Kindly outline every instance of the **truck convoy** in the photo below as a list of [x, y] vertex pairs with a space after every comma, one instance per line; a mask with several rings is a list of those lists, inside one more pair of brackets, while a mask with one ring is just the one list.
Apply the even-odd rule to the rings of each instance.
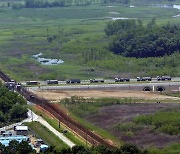
[[[130, 82], [131, 79], [129, 78], [116, 77], [115, 79], [114, 77], [114, 81], [117, 82]], [[158, 81], [160, 81], [171, 80], [171, 76], [157, 76], [155, 79]], [[81, 80], [79, 79], [69, 79], [65, 81], [66, 83], [67, 84], [73, 84], [75, 83], [80, 84], [81, 82]], [[90, 79], [89, 82], [92, 83], [104, 83], [105, 81], [104, 79], [98, 78], [92, 78], [94, 79]], [[152, 77], [137, 77], [137, 82], [142, 81], [152, 81]], [[28, 81], [27, 80], [26, 85], [38, 85], [41, 83], [38, 81]], [[48, 80], [45, 82], [49, 85], [50, 84], [57, 84], [60, 82], [57, 80]], [[12, 80], [7, 83], [11, 86], [12, 84], [13, 86], [15, 81], [13, 80]], [[86, 83], [88, 81], [82, 81]], [[110, 82], [112, 81], [107, 81], [107, 83]], [[64, 81], [62, 82], [63, 84], [64, 82]]]

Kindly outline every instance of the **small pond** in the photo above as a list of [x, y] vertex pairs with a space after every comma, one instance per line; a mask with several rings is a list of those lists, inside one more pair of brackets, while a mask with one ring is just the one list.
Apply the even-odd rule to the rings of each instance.
[[43, 53], [41, 53], [31, 56], [43, 65], [55, 65], [62, 64], [65, 62], [63, 60], [59, 59], [45, 58], [42, 57]]

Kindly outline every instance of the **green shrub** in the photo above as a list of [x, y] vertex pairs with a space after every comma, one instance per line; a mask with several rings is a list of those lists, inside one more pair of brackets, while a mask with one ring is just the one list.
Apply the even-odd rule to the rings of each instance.
[[138, 124], [150, 125], [153, 126], [154, 130], [157, 131], [165, 133], [171, 135], [176, 135], [180, 134], [180, 128], [179, 130], [180, 122], [180, 110], [178, 109], [170, 111], [160, 111], [152, 115], [145, 115], [139, 116], [134, 119], [134, 122]]

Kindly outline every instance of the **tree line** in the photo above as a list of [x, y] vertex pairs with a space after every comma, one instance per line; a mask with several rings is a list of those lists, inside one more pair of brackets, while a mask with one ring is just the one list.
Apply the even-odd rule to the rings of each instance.
[[24, 2], [26, 3], [22, 4], [24, 3], [16, 3], [12, 4], [12, 8], [14, 9], [31, 8], [42, 8], [59, 7], [66, 7], [75, 5], [76, 6], [85, 6], [93, 4], [101, 4], [116, 3], [127, 4], [131, 1], [129, 0], [55, 0], [51, 1], [47, 0], [25, 0]]
[[25, 101], [19, 94], [12, 91], [9, 91], [4, 85], [0, 84], [0, 127], [2, 127], [10, 123], [15, 122], [21, 121], [23, 119], [27, 117], [27, 108], [25, 107], [26, 103]]
[[170, 55], [176, 52], [178, 52], [179, 54], [180, 48], [180, 25], [176, 24], [168, 24], [161, 26], [157, 25], [155, 19], [151, 19], [153, 20], [146, 25], [143, 25], [141, 20], [119, 20], [113, 21], [107, 24], [105, 31], [106, 35], [108, 36], [110, 40], [109, 49], [115, 54], [119, 54], [128, 57], [134, 57], [138, 58], [149, 57], [160, 57], [166, 55]]
[[[47, 150], [38, 152], [41, 154], [131, 154], [129, 153], [136, 154], [145, 154], [148, 152], [145, 150], [141, 150], [137, 147], [134, 145], [129, 144], [125, 144], [119, 148], [111, 149], [108, 148], [104, 146], [90, 147], [79, 146], [75, 146], [71, 148], [68, 148], [58, 149], [54, 146], [50, 146]], [[27, 141], [23, 141], [19, 143], [18, 141], [12, 140], [14, 141], [10, 141], [9, 145], [5, 147], [4, 145], [0, 143], [0, 153], [5, 154], [35, 154], [36, 152], [36, 151], [32, 149], [32, 148], [28, 143]]]

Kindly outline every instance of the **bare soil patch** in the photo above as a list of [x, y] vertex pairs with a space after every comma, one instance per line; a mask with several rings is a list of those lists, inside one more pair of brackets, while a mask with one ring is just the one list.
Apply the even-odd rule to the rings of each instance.
[[87, 98], [100, 98], [105, 97], [122, 98], [130, 98], [149, 99], [153, 99], [158, 100], [156, 99], [163, 100], [180, 100], [180, 98], [169, 96], [161, 95], [160, 93], [156, 92], [152, 92], [134, 91], [128, 91], [108, 90], [94, 90], [76, 91], [71, 91], [53, 90], [44, 90], [42, 91], [32, 91], [35, 93], [39, 96], [49, 100], [54, 101], [60, 100], [65, 98], [69, 98], [72, 96], [79, 96]]
[[94, 124], [95, 125], [107, 130], [111, 133], [119, 138], [124, 141], [128, 143], [136, 144], [137, 146], [144, 147], [155, 146], [160, 148], [165, 146], [168, 144], [175, 142], [180, 142], [180, 136], [172, 136], [159, 133], [154, 133], [150, 128], [146, 127], [143, 129], [138, 131], [132, 136], [128, 136], [124, 134], [113, 127], [117, 124], [123, 123], [130, 122], [134, 119], [133, 118], [139, 115], [143, 115], [152, 114], [158, 111], [163, 110], [168, 110], [174, 108], [179, 108], [180, 104], [176, 103], [159, 103], [161, 104], [153, 103], [139, 103], [137, 104], [133, 104], [115, 105], [103, 107], [100, 109], [99, 113], [85, 117], [86, 120]]

